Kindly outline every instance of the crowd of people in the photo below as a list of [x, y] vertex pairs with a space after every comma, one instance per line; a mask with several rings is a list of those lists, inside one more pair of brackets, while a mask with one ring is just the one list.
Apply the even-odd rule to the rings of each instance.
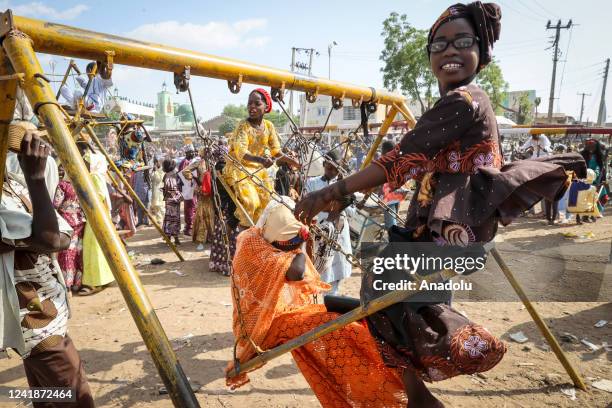
[[531, 160], [554, 155], [561, 155], [575, 151], [578, 151], [585, 161], [588, 169], [586, 178], [580, 179], [571, 174], [571, 186], [559, 200], [544, 200], [544, 208], [543, 215], [550, 226], [557, 223], [568, 224], [574, 221], [578, 224], [585, 222], [596, 222], [598, 218], [603, 217], [603, 209], [608, 201], [609, 189], [607, 179], [607, 169], [609, 165], [607, 161], [608, 148], [600, 141], [590, 137], [576, 147], [559, 143], [553, 145], [547, 136], [542, 134], [533, 134], [517, 149], [523, 159]]
[[[398, 143], [386, 139], [373, 163], [351, 174], [349, 161], [342, 149], [322, 152], [322, 173], [306, 178], [304, 165], [291, 150], [283, 147], [274, 125], [264, 117], [272, 108], [272, 99], [266, 90], [259, 88], [248, 94], [247, 116], [232, 133], [198, 146], [188, 144], [178, 151], [155, 149], [135, 125], [113, 136], [115, 163], [122, 176], [110, 171], [106, 157], [84, 138], [77, 143], [96, 190], [126, 247], [139, 228], [156, 221], [177, 246], [186, 237], [208, 256], [208, 271], [227, 276], [231, 274], [236, 360], [227, 364], [227, 385], [236, 388], [249, 381], [244, 373], [230, 377], [231, 371], [263, 349], [274, 347], [336, 318], [346, 310], [336, 304], [342, 281], [352, 274], [350, 220], [357, 210], [354, 193], [361, 191], [377, 192], [392, 212], [386, 212], [384, 222], [390, 241], [462, 246], [493, 241], [499, 223], [505, 225], [544, 199], [548, 223], [555, 223], [560, 207], [581, 222], [594, 222], [601, 214], [607, 198], [605, 148], [597, 140], [587, 139], [580, 154], [552, 149], [546, 136], [535, 135], [521, 147], [529, 157], [505, 165], [493, 107], [486, 93], [472, 82], [476, 74], [490, 62], [492, 46], [499, 37], [501, 13], [498, 5], [477, 3], [450, 6], [430, 28], [427, 51], [442, 96]], [[67, 333], [69, 292], [83, 297], [98, 293], [114, 281], [113, 274], [80, 205], [76, 189], [41, 134], [31, 122], [20, 120], [11, 125], [20, 144], [8, 156], [0, 210], [2, 325], [0, 349], [13, 348], [23, 357], [29, 386], [68, 386], [75, 390], [78, 407], [94, 406], [93, 400], [79, 356]], [[496, 336], [452, 308], [450, 292], [440, 302], [398, 303], [292, 352], [297, 364], [323, 406], [401, 406], [442, 407], [424, 383], [490, 370], [502, 359], [507, 348]], [[399, 226], [394, 216], [412, 189], [405, 226]], [[361, 299], [368, 302], [382, 295], [364, 282]], [[108, 85], [109, 78], [95, 76], [93, 94]], [[354, 170], [361, 168], [365, 152], [356, 150]], [[87, 109], [96, 110], [103, 101], [85, 98]], [[331, 300], [322, 304], [313, 299], [318, 293]], [[81, 100], [63, 89], [65, 99]], [[314, 223], [319, 227], [315, 236], [308, 227]], [[354, 306], [359, 299], [343, 299]], [[392, 280], [386, 270], [380, 278]]]

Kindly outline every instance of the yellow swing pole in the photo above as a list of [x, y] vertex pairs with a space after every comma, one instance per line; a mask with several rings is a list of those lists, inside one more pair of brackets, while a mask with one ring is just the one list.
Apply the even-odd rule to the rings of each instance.
[[175, 406], [180, 407], [200, 407], [197, 399], [158, 319], [153, 307], [116, 231], [106, 207], [96, 192], [92, 179], [82, 159], [49, 84], [43, 76], [43, 72], [32, 46], [31, 40], [21, 32], [11, 29], [2, 40], [2, 45], [15, 71], [24, 74], [23, 90], [46, 129], [68, 176], [72, 181], [87, 219], [105, 255], [132, 316], [151, 355], [153, 360]]
[[3, 101], [0, 105], [0, 193], [2, 190], [6, 166], [6, 162], [8, 150], [8, 133], [9, 125], [13, 118], [15, 109], [18, 77], [14, 72], [9, 60], [0, 47], [0, 95]]
[[396, 103], [395, 101], [391, 106], [390, 110], [388, 111], [379, 131], [378, 135], [370, 149], [364, 161], [361, 166], [361, 170], [368, 166], [371, 162], [383, 139], [386, 135], [394, 120], [397, 114], [400, 113], [404, 116], [410, 128], [414, 127], [416, 123], [416, 119], [404, 102]]
[[185, 259], [160, 226], [140, 199], [120, 170], [106, 151], [103, 145], [90, 125], [86, 123], [85, 128], [89, 135], [106, 159], [113, 171], [118, 177], [130, 195], [140, 208], [144, 211], [146, 215], [153, 224], [166, 243], [172, 250], [182, 263]]
[[583, 391], [587, 391], [586, 385], [578, 372], [569, 360], [552, 333], [531, 302], [512, 272], [507, 265], [496, 248], [493, 248], [491, 253], [502, 271], [529, 313], [532, 319], [536, 324], [538, 328], [572, 380], [575, 386]]
[[425, 281], [429, 283], [439, 282], [443, 282], [457, 275], [453, 270], [444, 270], [424, 277], [413, 275], [415, 279], [415, 290], [393, 291], [356, 308], [293, 339], [277, 347], [267, 350], [246, 362], [240, 364], [239, 371], [234, 368], [228, 374], [229, 379], [230, 378], [242, 373], [246, 373], [260, 367], [267, 362], [281, 355], [296, 349], [314, 341], [319, 338], [344, 327], [351, 323], [362, 319], [379, 311], [409, 298], [420, 292], [421, 282]]

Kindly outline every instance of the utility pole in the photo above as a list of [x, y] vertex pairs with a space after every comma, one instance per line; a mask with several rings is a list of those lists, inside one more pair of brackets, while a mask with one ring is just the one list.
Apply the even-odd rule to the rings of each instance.
[[309, 59], [308, 72], [308, 76], [312, 76], [313, 54], [314, 55], [315, 50], [312, 47], [309, 51]]
[[604, 73], [604, 78], [599, 109], [598, 116], [598, 126], [605, 126], [606, 116], [606, 111], [605, 96], [610, 65], [610, 57], [606, 61], [606, 67]]
[[[296, 48], [292, 47], [291, 67], [291, 72], [294, 72], [295, 68], [295, 58]], [[294, 113], [293, 108], [293, 91], [292, 89], [290, 93], [289, 108], [289, 112], [292, 117]]]
[[[318, 57], [319, 53], [313, 48], [306, 48], [292, 47], [292, 72], [300, 72], [300, 70], [303, 72], [307, 72], [308, 76], [312, 76], [313, 56], [314, 58], [315, 53]], [[300, 102], [301, 124], [305, 123], [306, 113], [306, 102], [305, 99], [303, 104], [301, 101], [304, 98], [300, 98]], [[296, 53], [300, 53], [304, 52], [309, 55], [309, 62], [307, 63], [296, 61]], [[293, 91], [291, 91], [290, 96], [290, 111], [293, 116]]]
[[554, 48], [553, 55], [553, 68], [551, 84], [549, 103], [548, 112], [548, 122], [552, 124], [552, 119], [553, 115], [556, 75], [557, 64], [559, 59], [559, 48], [558, 50], [561, 29], [568, 29], [572, 27], [572, 20], [570, 19], [566, 26], [562, 26], [561, 21], [562, 20], [558, 20], [558, 23], [554, 26], [551, 25], [550, 19], [547, 24], [546, 29], [548, 30], [555, 29], [555, 35], [552, 46]]
[[583, 93], [578, 93], [578, 95], [581, 95], [581, 106], [579, 123], [583, 123], [582, 122], [584, 110], [584, 104], [585, 96], [591, 96], [591, 94]]
[[331, 79], [331, 51], [333, 47], [338, 45], [339, 44], [335, 41], [334, 41], [328, 45], [328, 79]]

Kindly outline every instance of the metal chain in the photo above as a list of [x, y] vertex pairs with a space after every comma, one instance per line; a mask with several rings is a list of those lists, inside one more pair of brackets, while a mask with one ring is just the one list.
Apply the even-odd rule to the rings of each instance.
[[[297, 128], [294, 122], [286, 110], [282, 101], [278, 100], [277, 102], [286, 116], [290, 121], [294, 130], [294, 132], [289, 140], [297, 138], [298, 142], [307, 146], [306, 149], [308, 149], [308, 145], [312, 151], [318, 150], [318, 145], [305, 137]], [[406, 221], [393, 209], [386, 204], [378, 195], [366, 194], [364, 202], [369, 198], [373, 201], [396, 220], [399, 225], [404, 225]], [[348, 172], [340, 165], [336, 163], [330, 162], [330, 164], [336, 168], [342, 176], [347, 176]], [[358, 135], [359, 130], [363, 127], [361, 123], [355, 129], [348, 134], [354, 134], [361, 139], [360, 141], [364, 147], [368, 147]], [[330, 151], [334, 150], [346, 143], [350, 143], [348, 139], [346, 141], [342, 141], [330, 148]], [[319, 152], [319, 157], [315, 158], [318, 159], [325, 156]], [[308, 173], [304, 174], [300, 173], [304, 180]], [[311, 161], [307, 164], [309, 165], [314, 159], [311, 155]], [[304, 186], [305, 182], [301, 184]], [[301, 160], [300, 163], [304, 163]]]
[[[270, 199], [275, 201], [293, 211], [294, 209], [284, 202], [280, 194], [275, 191], [268, 188], [263, 180], [259, 178], [256, 174], [250, 172], [238, 161], [229, 154], [223, 153], [223, 156], [239, 169], [241, 171], [250, 176], [251, 180], [255, 183], [270, 195]], [[346, 253], [337, 242], [330, 241], [326, 236], [326, 234], [316, 225], [314, 224], [309, 227], [312, 233], [322, 238], [327, 243], [332, 246], [333, 249], [345, 256], [352, 265], [361, 268], [361, 265], [358, 259], [351, 254]], [[209, 142], [212, 148], [218, 146], [217, 142], [210, 140]]]
[[246, 331], [243, 315], [241, 309], [241, 300], [239, 290], [235, 280], [233, 269], [229, 238], [226, 221], [223, 212], [223, 208], [217, 185], [217, 174], [212, 157], [212, 148], [220, 148], [209, 137], [205, 137], [200, 133], [191, 91], [189, 84], [187, 82], [187, 89], [193, 114], [196, 131], [197, 136], [204, 142], [204, 146], [206, 153], [204, 159], [207, 167], [211, 173], [211, 185], [213, 194], [214, 206], [220, 221], [222, 236], [226, 253], [226, 260], [232, 285], [232, 293], [236, 307], [237, 314], [241, 333], [239, 337], [235, 340], [233, 348], [233, 357], [236, 370], [239, 371], [239, 361], [237, 357], [237, 348], [238, 342], [242, 339], [246, 339], [254, 348], [257, 353], [261, 354], [262, 350], [250, 337]]

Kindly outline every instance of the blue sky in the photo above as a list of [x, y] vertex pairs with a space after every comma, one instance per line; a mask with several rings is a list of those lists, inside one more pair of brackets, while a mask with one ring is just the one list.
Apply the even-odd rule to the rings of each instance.
[[[104, 32], [137, 38], [289, 70], [292, 46], [317, 49], [321, 54], [314, 59], [313, 75], [326, 77], [328, 73], [327, 45], [333, 41], [339, 43], [332, 51], [332, 78], [367, 86], [382, 87], [381, 63], [378, 59], [384, 42], [380, 34], [383, 20], [393, 11], [408, 14], [411, 22], [418, 28], [428, 28], [444, 8], [457, 1], [438, 0], [386, 1], [263, 1], [257, 2], [235, 1], [122, 1], [108, 0], [103, 2], [63, 1], [36, 1], [0, 0], [0, 9], [13, 8], [18, 14]], [[590, 93], [585, 102], [585, 118], [596, 119], [601, 91], [604, 60], [612, 56], [612, 23], [612, 0], [497, 0], [503, 12], [501, 38], [494, 50], [512, 90], [535, 89], [543, 101], [539, 111], [547, 110], [552, 66], [552, 52], [545, 49], [553, 32], [544, 30], [547, 19], [567, 21], [570, 17], [578, 25], [571, 30], [563, 30], [561, 37], [562, 62], [558, 67], [557, 87], [561, 97], [555, 104], [555, 110], [578, 116], [580, 107], [578, 92]], [[118, 66], [114, 70], [114, 79], [121, 95], [153, 103], [163, 81], [172, 84], [172, 74]], [[219, 113], [225, 104], [246, 102], [248, 86], [239, 95], [229, 93], [225, 82], [206, 78], [193, 78], [192, 84], [198, 115], [207, 119]], [[40, 55], [44, 70], [51, 71], [51, 60], [55, 61], [55, 74], [63, 73], [67, 62], [63, 57]], [[612, 120], [612, 78], [608, 84], [607, 101], [608, 121]], [[186, 102], [186, 95], [175, 95], [178, 102]]]

